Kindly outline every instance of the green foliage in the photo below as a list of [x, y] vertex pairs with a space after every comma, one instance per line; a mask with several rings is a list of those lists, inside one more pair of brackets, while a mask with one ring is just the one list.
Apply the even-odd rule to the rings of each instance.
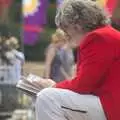
[[21, 23], [22, 21], [22, 0], [17, 0], [14, 2], [13, 3], [11, 7], [9, 12], [10, 18], [10, 22], [15, 23]]
[[25, 53], [26, 60], [33, 61], [43, 61], [44, 59], [44, 53], [46, 46], [47, 48], [48, 43], [49, 42], [45, 40], [41, 40], [35, 45], [33, 46], [35, 47], [26, 45], [24, 50], [26, 51], [24, 51]]
[[56, 3], [56, 0], [50, 0], [50, 3]]
[[54, 7], [50, 7], [49, 6], [48, 11], [47, 15], [48, 13], [47, 18], [47, 23], [48, 21], [47, 26], [48, 27], [53, 28], [57, 27], [55, 25], [55, 20], [56, 8]]

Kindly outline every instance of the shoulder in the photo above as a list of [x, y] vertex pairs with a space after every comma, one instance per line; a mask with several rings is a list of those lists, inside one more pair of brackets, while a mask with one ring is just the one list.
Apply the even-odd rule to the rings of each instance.
[[56, 47], [53, 45], [51, 44], [47, 47], [46, 52], [46, 53], [55, 52], [56, 51]]
[[[95, 43], [97, 46], [97, 44], [100, 45], [98, 44], [110, 45], [110, 44], [114, 45], [114, 44], [117, 40], [118, 35], [120, 39], [120, 33], [116, 30], [114, 29], [110, 26], [104, 26], [106, 27], [99, 28], [89, 33], [84, 37], [83, 41], [80, 45], [80, 49], [82, 49], [88, 45], [91, 44]], [[115, 39], [115, 35], [116, 33], [117, 37]]]
[[49, 45], [46, 50], [45, 53], [46, 58], [48, 55], [50, 57], [55, 56], [57, 51], [55, 46], [53, 45]]
[[47, 49], [49, 50], [47, 51], [52, 50], [56, 50], [56, 47], [52, 44], [50, 44]]
[[[109, 26], [108, 28], [101, 28], [88, 34], [84, 39], [82, 44], [80, 46], [80, 51], [81, 55], [87, 56], [85, 55], [91, 56], [96, 55], [94, 56], [98, 56], [98, 58], [108, 56], [105, 58], [111, 58], [115, 57], [116, 51], [116, 46], [118, 42], [117, 43], [118, 39], [117, 41], [118, 38], [116, 37], [115, 39], [114, 34], [115, 32], [116, 34], [116, 31], [114, 32], [115, 31], [110, 28], [110, 30], [108, 30]], [[112, 32], [114, 33], [111, 33]]]

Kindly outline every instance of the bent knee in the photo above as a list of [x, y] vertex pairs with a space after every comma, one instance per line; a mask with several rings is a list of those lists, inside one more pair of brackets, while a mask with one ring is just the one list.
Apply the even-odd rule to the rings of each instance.
[[46, 88], [42, 90], [37, 94], [37, 99], [40, 99], [38, 98], [43, 99], [47, 97], [51, 97], [58, 91], [56, 89], [58, 88]]
[[50, 95], [54, 93], [55, 93], [57, 88], [46, 88], [42, 90], [37, 94], [37, 97], [49, 96]]
[[59, 99], [59, 89], [55, 88], [46, 88], [44, 89], [37, 94], [37, 98], [36, 103], [37, 101], [40, 102], [41, 100], [45, 100], [45, 101], [50, 99], [54, 99], [55, 100]]

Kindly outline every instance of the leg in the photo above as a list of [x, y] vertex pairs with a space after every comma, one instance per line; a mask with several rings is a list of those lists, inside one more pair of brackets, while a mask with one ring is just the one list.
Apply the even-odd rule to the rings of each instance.
[[[37, 98], [35, 107], [36, 109], [36, 120], [67, 120], [64, 116], [64, 114], [62, 110], [61, 109], [60, 104], [61, 102], [59, 94], [54, 91], [54, 89], [50, 88], [50, 89], [48, 88], [43, 90], [39, 93], [39, 94]], [[55, 97], [50, 96], [52, 95]]]
[[53, 88], [49, 88], [42, 90], [38, 95], [36, 103], [36, 114], [37, 120], [106, 120], [105, 116], [103, 111], [98, 97], [90, 95], [81, 95], [68, 90]]

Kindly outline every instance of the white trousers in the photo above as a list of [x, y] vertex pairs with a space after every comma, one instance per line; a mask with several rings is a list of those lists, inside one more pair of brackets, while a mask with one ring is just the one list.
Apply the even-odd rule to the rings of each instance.
[[46, 88], [39, 93], [37, 98], [35, 108], [36, 106], [36, 119], [39, 120], [106, 120], [106, 118], [101, 105], [99, 98], [95, 96], [91, 95], [83, 95], [73, 92], [69, 90], [60, 89], [56, 88]]

